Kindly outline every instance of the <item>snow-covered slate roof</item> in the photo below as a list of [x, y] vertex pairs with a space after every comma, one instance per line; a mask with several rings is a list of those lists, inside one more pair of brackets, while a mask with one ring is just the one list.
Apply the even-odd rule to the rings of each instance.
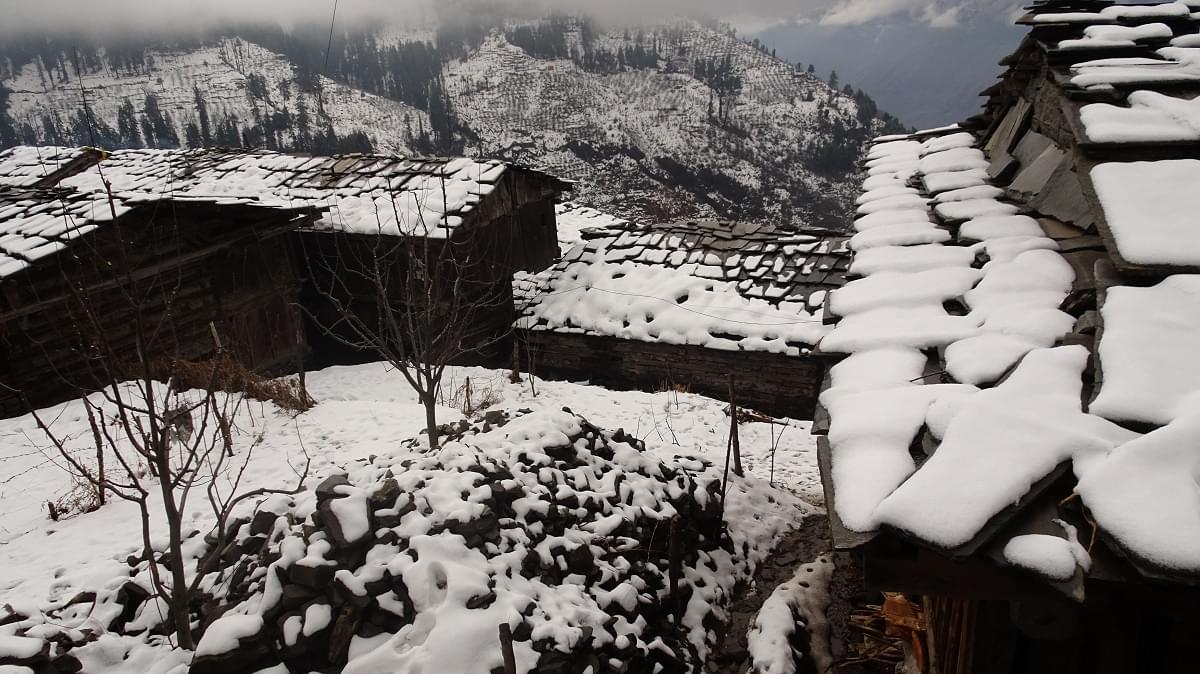
[[[221, 203], [249, 203], [288, 207], [311, 205], [329, 208], [316, 226], [340, 231], [444, 237], [494, 189], [509, 166], [501, 161], [460, 158], [408, 158], [368, 155], [317, 157], [283, 154], [260, 150], [121, 150], [110, 153], [98, 166], [116, 194], [125, 199], [175, 198], [211, 199]], [[51, 171], [73, 151], [60, 148], [50, 149], [53, 157], [48, 160], [45, 148], [17, 147], [0, 155], [0, 184], [20, 185]], [[57, 184], [86, 193], [104, 193], [101, 172], [92, 167], [62, 180]]]
[[697, 345], [715, 349], [765, 351], [797, 355], [808, 350], [829, 329], [822, 324], [821, 311], [828, 291], [842, 284], [850, 256], [844, 236], [822, 232], [809, 233], [748, 223], [696, 222], [645, 225], [611, 218], [590, 209], [567, 209], [567, 222], [593, 221], [600, 229], [581, 229], [581, 242], [571, 248], [557, 265], [541, 273], [517, 278], [518, 327], [529, 330], [587, 334], [653, 342]]
[[1133, 265], [1163, 265], [1177, 267], [1200, 267], [1200, 227], [1196, 221], [1200, 209], [1200, 159], [1175, 159], [1168, 160], [1102, 163], [1092, 168], [1090, 177], [1120, 258]]
[[1126, 97], [1127, 107], [1108, 103], [1092, 103], [1083, 106], [1079, 112], [1086, 140], [1095, 143], [1115, 143], [1200, 141], [1200, 98], [1177, 97], [1149, 90], [1139, 90], [1131, 93]]
[[[1157, 577], [1200, 577], [1200, 508], [1195, 507], [1200, 448], [1200, 322], [1200, 276], [1168, 273], [1154, 285], [1124, 286], [1116, 269], [1101, 271], [1110, 242], [1088, 233], [1093, 219], [1082, 215], [1078, 227], [1040, 211], [1060, 185], [1044, 176], [1031, 193], [998, 190], [987, 176], [950, 189], [942, 174], [971, 171], [983, 156], [970, 134], [946, 129], [876, 142], [866, 152], [868, 173], [854, 226], [859, 235], [901, 225], [914, 232], [938, 232], [892, 244], [856, 246], [849, 282], [829, 296], [828, 307], [838, 320], [817, 348], [847, 355], [832, 367], [820, 401], [827, 414], [827, 490], [838, 528], [866, 535], [887, 528], [955, 555], [972, 554], [987, 545], [992, 559], [1062, 583], [1078, 568], [1086, 575], [1091, 559], [1075, 540], [1074, 527], [1044, 522], [1038, 535], [1005, 525], [1059, 476], [1074, 474], [1077, 493], [1113, 549], [1134, 561], [1137, 569]], [[1161, 160], [1149, 162], [1099, 163], [1089, 176], [1120, 253], [1147, 251], [1189, 266], [1197, 238], [1188, 230], [1186, 213], [1198, 212], [1188, 185], [1200, 184], [1200, 160]], [[1012, 184], [1034, 169], [1037, 157], [1023, 156]], [[1094, 321], [1088, 317], [1086, 296], [1098, 290], [1100, 312]], [[951, 204], [970, 204], [963, 210], [939, 208]]]
[[1045, 2], [1033, 6], [1026, 15], [1018, 19], [1018, 23], [1037, 25], [1042, 24], [1108, 24], [1121, 22], [1134, 24], [1157, 20], [1186, 18], [1190, 16], [1192, 11], [1186, 3], [1178, 2], [1159, 4], [1116, 4], [1097, 2], [1098, 11], [1060, 8], [1053, 2]]
[[570, 249], [583, 240], [583, 230], [603, 228], [627, 224], [626, 220], [600, 210], [574, 202], [566, 202], [555, 205], [558, 237], [561, 253], [566, 254]]
[[[878, 143], [868, 150], [867, 165], [887, 163], [895, 168], [868, 178], [860, 202], [870, 204], [874, 193], [886, 194], [903, 185], [922, 185], [915, 201], [860, 215], [853, 224], [858, 236], [889, 226], [876, 224], [885, 215], [908, 221], [915, 230], [938, 235], [858, 248], [852, 271], [862, 276], [830, 294], [829, 308], [840, 320], [818, 346], [823, 351], [850, 354], [831, 370], [831, 384], [820, 400], [831, 416], [829, 439], [837, 516], [850, 530], [871, 531], [883, 524], [881, 506], [917, 468], [908, 450], [923, 425], [945, 425], [933, 418], [995, 381], [1030, 351], [1048, 348], [1073, 326], [1073, 318], [1057, 310], [1069, 291], [1075, 274], [1034, 220], [1015, 214], [1016, 207], [997, 198], [982, 179], [965, 194], [930, 187], [929, 177], [988, 166], [972, 135], [961, 131], [925, 139]], [[945, 351], [945, 368], [956, 384], [924, 383], [925, 348]], [[1012, 502], [1011, 494], [997, 487], [993, 501]], [[936, 205], [969, 204], [970, 208], [948, 213]], [[899, 516], [892, 524], [912, 530], [918, 527]], [[958, 241], [946, 222], [960, 222]], [[989, 260], [982, 266], [973, 264], [977, 258]], [[981, 512], [984, 521], [996, 513]]]
[[1054, 1], [1036, 4], [1018, 23], [1030, 24], [1032, 41], [1044, 50], [1057, 78], [1072, 88], [1103, 94], [1119, 94], [1124, 89], [1164, 84], [1183, 85], [1200, 80], [1200, 65], [1195, 47], [1200, 47], [1200, 13], [1192, 12], [1185, 3], [1172, 3], [1153, 5], [1112, 5], [1096, 11], [1082, 11]]
[[94, 230], [106, 221], [111, 221], [113, 207], [119, 217], [130, 208], [122, 201], [113, 202], [111, 209], [107, 200], [72, 192], [0, 187], [0, 278], [7, 277], [28, 267], [39, 260], [65, 249], [70, 242]]

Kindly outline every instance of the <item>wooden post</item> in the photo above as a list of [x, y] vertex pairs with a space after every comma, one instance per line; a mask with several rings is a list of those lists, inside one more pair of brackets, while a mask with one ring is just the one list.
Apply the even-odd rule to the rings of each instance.
[[210, 332], [218, 355], [223, 352], [223, 345], [214, 323], [210, 320], [209, 325]]
[[738, 433], [738, 410], [736, 400], [736, 387], [734, 377], [731, 372], [728, 379], [729, 393], [729, 399], [731, 422], [730, 433], [732, 449], [733, 465], [733, 471], [736, 476], [743, 477], [744, 473], [741, 461], [740, 452], [740, 443]]
[[310, 399], [307, 390], [306, 383], [305, 354], [305, 343], [302, 327], [297, 327], [296, 333], [297, 355], [297, 366], [298, 382], [302, 404], [308, 407]]
[[518, 337], [514, 334], [512, 338], [511, 372], [510, 377], [510, 383], [520, 383], [522, 380], [520, 374], [520, 350]]
[[682, 598], [679, 591], [679, 585], [682, 574], [682, 547], [679, 517], [677, 516], [671, 519], [669, 538], [668, 559], [668, 566], [669, 588], [673, 614], [677, 622], [682, 614]]
[[732, 434], [727, 440], [727, 445], [724, 470], [721, 483], [720, 504], [720, 517], [717, 523], [718, 531], [714, 535], [720, 534], [720, 526], [723, 521], [725, 509], [725, 504], [730, 465], [732, 446]]
[[499, 637], [502, 653], [505, 674], [517, 674], [512, 634], [509, 624], [502, 622], [499, 626]]

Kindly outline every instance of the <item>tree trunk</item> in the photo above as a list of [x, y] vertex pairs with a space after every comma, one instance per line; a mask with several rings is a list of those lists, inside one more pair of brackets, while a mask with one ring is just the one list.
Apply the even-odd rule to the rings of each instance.
[[427, 431], [429, 439], [430, 449], [437, 449], [439, 446], [439, 438], [435, 407], [436, 399], [431, 386], [428, 393], [422, 396], [422, 401], [425, 408], [426, 416]]
[[195, 647], [190, 625], [189, 594], [185, 574], [182, 547], [181, 517], [171, 485], [172, 478], [169, 460], [169, 448], [165, 446], [165, 442], [160, 441], [155, 451], [155, 457], [159, 470], [159, 481], [163, 499], [164, 511], [168, 525], [171, 584], [169, 601], [171, 613], [175, 626], [180, 648], [191, 650]]

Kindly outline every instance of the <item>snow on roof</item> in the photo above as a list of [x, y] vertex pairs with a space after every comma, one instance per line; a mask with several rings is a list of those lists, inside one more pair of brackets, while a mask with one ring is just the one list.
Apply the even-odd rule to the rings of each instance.
[[606, 228], [626, 224], [626, 220], [584, 205], [573, 202], [566, 202], [555, 206], [558, 237], [561, 251], [564, 254], [577, 244], [583, 241], [582, 235], [585, 230]]
[[1168, 424], [1188, 408], [1188, 399], [1200, 390], [1200, 305], [1200, 275], [1172, 275], [1152, 287], [1114, 287], [1109, 289], [1101, 309], [1103, 328], [1098, 350], [1103, 378], [1099, 391], [1089, 408], [1092, 412], [1115, 420], [1156, 424]]
[[1152, 91], [1141, 90], [1130, 93], [1126, 98], [1128, 108], [1107, 103], [1094, 103], [1083, 106], [1079, 112], [1088, 141], [1103, 143], [1200, 141], [1200, 98], [1179, 98]]
[[1106, 89], [1115, 86], [1143, 86], [1157, 84], [1187, 84], [1200, 80], [1200, 49], [1173, 47], [1165, 47], [1156, 51], [1164, 59], [1103, 59], [1077, 64], [1071, 67], [1070, 84], [1085, 89]]
[[[985, 182], [933, 197], [934, 211], [915, 207], [929, 193], [930, 175], [976, 170], [982, 154], [957, 140], [940, 144], [926, 137], [920, 148], [900, 138], [868, 151], [868, 156], [908, 156], [890, 175], [882, 171], [867, 179], [859, 204], [882, 204], [860, 214], [854, 225], [861, 235], [899, 226], [943, 233], [944, 242], [858, 248], [851, 266], [852, 279], [829, 296], [828, 309], [838, 320], [817, 348], [849, 355], [834, 367], [819, 401], [829, 414], [828, 445], [832, 508], [844, 529], [864, 533], [888, 527], [943, 550], [972, 550], [989, 528], [1038, 495], [1048, 477], [1068, 466], [1080, 477], [1103, 467], [1119, 448], [1140, 436], [1100, 409], [1107, 400], [1124, 405], [1141, 395], [1145, 408], [1170, 408], [1191, 391], [1162, 386], [1156, 398], [1131, 374], [1177, 382], [1200, 381], [1200, 372], [1156, 370], [1148, 361], [1177, 362], [1200, 346], [1183, 343], [1200, 329], [1190, 318], [1171, 319], [1197, 303], [1179, 289], [1136, 289], [1157, 297], [1127, 297], [1115, 287], [1106, 313], [1118, 312], [1106, 350], [1119, 352], [1110, 384], [1121, 394], [1084, 409], [1089, 350], [1075, 343], [1076, 316], [1062, 310], [1081, 284], [1093, 283], [1091, 275], [1078, 276], [1077, 249], [1092, 246], [1082, 229], [1072, 235], [1023, 213], [1030, 205], [1006, 201], [1003, 191]], [[1060, 580], [1087, 562], [1069, 538], [1017, 538], [997, 559]], [[896, 185], [925, 184], [924, 192], [897, 192]], [[938, 205], [967, 204], [969, 213], [938, 209]], [[1085, 504], [1102, 497], [1097, 489], [1084, 495]], [[1121, 302], [1136, 303], [1138, 313], [1121, 309]], [[1121, 327], [1132, 328], [1136, 335], [1123, 337]], [[925, 446], [927, 458], [913, 450]]]
[[1116, 4], [1100, 8], [1096, 11], [1085, 11], [1056, 7], [1051, 3], [1045, 3], [1041, 6], [1035, 5], [1030, 12], [1020, 19], [1018, 23], [1039, 24], [1105, 24], [1118, 22], [1131, 23], [1139, 23], [1145, 20], [1157, 20], [1185, 18], [1191, 16], [1191, 10], [1186, 3], [1174, 2], [1162, 4]]
[[1110, 162], [1097, 165], [1091, 170], [1091, 179], [1120, 257], [1126, 262], [1137, 265], [1200, 266], [1200, 228], [1196, 227], [1195, 216], [1200, 210], [1200, 193], [1195, 189], [1200, 182], [1200, 160], [1191, 159], [1131, 162]]
[[73, 148], [51, 147], [17, 147], [4, 151], [0, 151], [0, 187], [33, 187], [38, 183], [51, 176], [80, 155], [80, 150]]
[[1197, 506], [1197, 482], [1200, 478], [1200, 405], [1194, 396], [1171, 423], [1118, 448], [1103, 460], [1096, 462], [1080, 476], [1076, 489], [1103, 530], [1134, 556], [1156, 567], [1170, 572], [1200, 575], [1200, 510]]
[[[58, 185], [91, 194], [103, 193], [105, 179], [123, 199], [199, 198], [220, 200], [224, 203], [249, 203], [287, 207], [310, 205], [329, 207], [317, 227], [360, 233], [411, 234], [443, 238], [492, 191], [509, 166], [501, 161], [460, 158], [409, 158], [368, 155], [317, 157], [283, 154], [261, 150], [118, 150], [108, 155], [98, 166], [62, 179]], [[22, 185], [50, 172], [67, 157], [81, 154], [77, 149], [17, 147], [0, 155], [0, 184]]]
[[[313, 206], [326, 209], [314, 227], [346, 232], [445, 237], [493, 191], [509, 165], [494, 160], [448, 159], [413, 159], [368, 155], [312, 157], [255, 150], [120, 150], [107, 154], [71, 148], [17, 147], [0, 153], [0, 188], [6, 192], [0, 214], [0, 278], [18, 271], [37, 259], [63, 248], [63, 237], [78, 236], [111, 219], [106, 181], [120, 215], [138, 203], [164, 199], [283, 208]], [[54, 186], [57, 192], [30, 191], [26, 188]]]
[[[153, 150], [116, 151], [101, 164], [104, 176], [118, 193], [156, 197], [216, 197], [281, 206], [318, 205], [330, 207], [317, 226], [342, 231], [443, 237], [491, 192], [507, 166], [492, 160], [449, 159], [409, 159], [374, 156], [310, 157], [259, 151]], [[86, 191], [103, 190], [99, 171], [86, 171], [62, 181], [62, 185]]]
[[[1200, 160], [1194, 159], [1200, 128], [1194, 90], [1174, 85], [1200, 81], [1200, 47], [1195, 16], [1180, 3], [1154, 7], [1115, 6], [1093, 13], [1057, 11], [1053, 5], [1037, 5], [1021, 22], [1034, 24], [1033, 37], [1004, 62], [1010, 66], [975, 125], [987, 133], [987, 154], [963, 143], [961, 130], [881, 139], [867, 149], [868, 174], [857, 204], [850, 280], [827, 302], [835, 324], [817, 348], [849, 355], [833, 367], [820, 400], [829, 417], [822, 452], [830, 511], [847, 547], [861, 545], [871, 532], [890, 531], [958, 557], [978, 553], [1058, 583], [1089, 573], [1090, 559], [1066, 521], [1057, 537], [1047, 508], [1082, 525], [1090, 512], [1100, 532], [1104, 574], [1112, 574], [1114, 550], [1145, 576], [1194, 582], [1200, 573], [1200, 508], [1196, 507], [1200, 433], [1200, 317], [1200, 275], [1182, 274], [1200, 267], [1200, 234], [1193, 222], [1199, 209]], [[1132, 44], [1130, 57], [1079, 62], [1072, 47], [1109, 47]], [[1036, 90], [1036, 100], [1013, 100], [1011, 91]]]
[[[7, 277], [24, 269], [39, 260], [62, 250], [73, 240], [95, 229], [101, 223], [111, 219], [111, 210], [107, 201], [72, 193], [53, 193], [42, 190], [19, 190], [0, 187], [0, 278]], [[117, 202], [113, 204], [118, 216], [131, 209], [124, 202]]]
[[949, 425], [936, 452], [906, 482], [881, 501], [876, 514], [878, 520], [949, 550], [970, 542], [998, 512], [1021, 501], [1035, 484], [1064, 461], [1100, 455], [1137, 434], [1081, 411], [1081, 375], [1087, 363], [1088, 351], [1080, 345], [1030, 351], [1010, 377], [997, 387], [982, 391], [964, 401]]
[[529, 330], [589, 334], [652, 342], [698, 345], [714, 349], [766, 351], [796, 355], [808, 350], [827, 330], [819, 315], [828, 291], [841, 285], [849, 259], [845, 237], [822, 232], [806, 233], [747, 223], [693, 222], [643, 225], [583, 212], [589, 222], [608, 223], [608, 227], [581, 230], [582, 242], [568, 251], [557, 265], [536, 275], [519, 275], [516, 288], [520, 317], [516, 327]]
[[1171, 28], [1164, 23], [1151, 23], [1137, 26], [1103, 25], [1093, 25], [1086, 27], [1082, 38], [1061, 40], [1057, 45], [1059, 49], [1099, 49], [1116, 47], [1135, 46], [1140, 41], [1155, 39], [1170, 39], [1173, 35]]

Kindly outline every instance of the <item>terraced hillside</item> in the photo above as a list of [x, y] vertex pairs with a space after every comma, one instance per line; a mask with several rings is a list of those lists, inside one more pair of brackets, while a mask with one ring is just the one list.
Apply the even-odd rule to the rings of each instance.
[[0, 143], [98, 144], [107, 146], [248, 145], [313, 152], [366, 150], [406, 154], [457, 153], [492, 156], [522, 162], [580, 182], [577, 199], [623, 215], [665, 219], [705, 216], [811, 225], [835, 225], [848, 207], [851, 177], [862, 140], [895, 125], [864, 93], [838, 89], [719, 28], [688, 22], [641, 30], [598, 31], [586, 20], [561, 18], [497, 26], [473, 39], [437, 33], [343, 34], [327, 64], [317, 56], [325, 50], [288, 35], [258, 29], [192, 44], [135, 51], [98, 48], [86, 54], [45, 48], [0, 60]]

